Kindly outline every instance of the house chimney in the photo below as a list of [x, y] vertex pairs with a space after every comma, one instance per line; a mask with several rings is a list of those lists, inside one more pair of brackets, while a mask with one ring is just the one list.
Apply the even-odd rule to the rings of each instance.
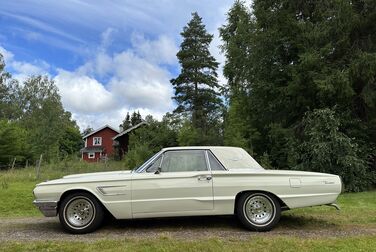
[[119, 125], [119, 129], [120, 133], [124, 131], [122, 130], [124, 130], [122, 125]]

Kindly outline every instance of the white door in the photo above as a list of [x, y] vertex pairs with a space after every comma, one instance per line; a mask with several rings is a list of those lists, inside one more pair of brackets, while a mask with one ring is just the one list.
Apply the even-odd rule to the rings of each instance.
[[[208, 168], [205, 150], [178, 150], [176, 151], [166, 151], [142, 173], [134, 173], [132, 177], [132, 212], [135, 218], [139, 214], [147, 214], [144, 216], [154, 216], [154, 213], [166, 213], [161, 216], [168, 216], [181, 215], [181, 213], [186, 213], [204, 210], [213, 210], [213, 185], [211, 173]], [[160, 167], [160, 172], [154, 173]]]

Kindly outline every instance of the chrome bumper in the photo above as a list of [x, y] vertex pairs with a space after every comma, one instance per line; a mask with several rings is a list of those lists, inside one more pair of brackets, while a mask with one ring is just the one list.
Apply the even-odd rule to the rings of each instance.
[[336, 208], [336, 210], [340, 211], [341, 210], [338, 204], [336, 203], [329, 203], [331, 204], [326, 204], [327, 206], [331, 206], [335, 208]]
[[34, 200], [33, 203], [43, 214], [44, 216], [49, 217], [53, 217], [57, 215], [57, 208], [58, 202], [56, 201], [42, 201]]

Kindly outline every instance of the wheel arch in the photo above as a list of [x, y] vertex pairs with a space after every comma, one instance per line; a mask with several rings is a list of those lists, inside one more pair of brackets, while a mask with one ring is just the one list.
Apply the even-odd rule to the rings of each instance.
[[98, 202], [102, 207], [105, 212], [112, 215], [109, 211], [96, 194], [91, 191], [91, 190], [83, 188], [72, 188], [63, 192], [60, 196], [57, 207], [57, 211], [60, 207], [60, 205], [63, 199], [70, 195], [70, 194], [82, 192], [87, 193], [93, 196]]
[[235, 198], [234, 205], [234, 214], [236, 213], [237, 203], [240, 197], [246, 193], [263, 193], [271, 195], [277, 199], [279, 201], [281, 208], [282, 211], [291, 209], [285, 204], [285, 203], [282, 199], [275, 194], [271, 192], [262, 190], [245, 190], [238, 193], [237, 194]]

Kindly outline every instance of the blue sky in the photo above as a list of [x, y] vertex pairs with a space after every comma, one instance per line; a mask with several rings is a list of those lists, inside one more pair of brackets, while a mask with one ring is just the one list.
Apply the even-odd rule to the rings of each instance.
[[[95, 128], [107, 124], [117, 127], [128, 111], [139, 110], [143, 116], [150, 114], [160, 119], [163, 114], [174, 109], [175, 105], [171, 99], [173, 89], [168, 81], [179, 73], [179, 67], [176, 56], [181, 39], [180, 34], [184, 25], [190, 20], [192, 12], [197, 11], [202, 18], [209, 32], [215, 35], [211, 48], [212, 55], [223, 65], [224, 59], [218, 48], [221, 42], [218, 37], [218, 28], [226, 21], [226, 13], [234, 1], [230, 0], [217, 1], [213, 0], [204, 1], [194, 0], [182, 1], [178, 0], [138, 1], [92, 1], [74, 0], [54, 1], [42, 0], [16, 1], [0, 0], [0, 53], [4, 56], [8, 71], [21, 81], [31, 74], [45, 74], [54, 79], [59, 89], [64, 107], [71, 112], [81, 129], [91, 126]], [[219, 82], [225, 82], [220, 69]]]

